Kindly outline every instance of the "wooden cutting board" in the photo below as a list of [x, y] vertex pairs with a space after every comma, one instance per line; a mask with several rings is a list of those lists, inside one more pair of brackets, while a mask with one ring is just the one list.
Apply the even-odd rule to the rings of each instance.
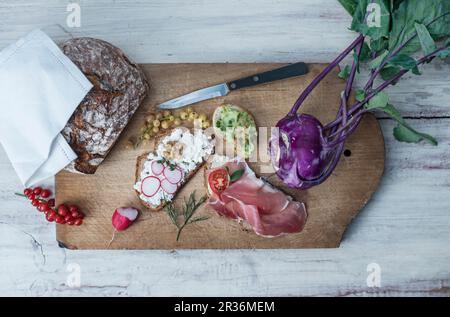
[[[204, 205], [196, 214], [210, 216], [208, 220], [187, 226], [183, 232], [180, 241], [176, 242], [176, 229], [164, 212], [151, 212], [142, 207], [133, 189], [136, 156], [153, 149], [153, 144], [135, 150], [127, 148], [126, 144], [129, 137], [138, 133], [147, 113], [155, 110], [155, 105], [167, 100], [197, 89], [279, 67], [282, 64], [146, 64], [142, 66], [150, 80], [151, 88], [150, 96], [137, 112], [106, 159], [94, 175], [83, 175], [61, 172], [56, 177], [56, 195], [57, 203], [65, 202], [78, 204], [86, 213], [85, 223], [80, 228], [57, 224], [57, 239], [61, 246], [73, 249], [105, 249], [113, 234], [111, 218], [114, 209], [121, 206], [134, 206], [142, 210], [139, 220], [126, 231], [117, 234], [109, 249], [218, 249], [261, 248], [330, 248], [339, 246], [343, 233], [351, 221], [368, 201], [377, 187], [384, 169], [384, 145], [382, 133], [376, 119], [371, 114], [365, 117], [356, 131], [347, 141], [345, 154], [331, 177], [325, 183], [305, 191], [284, 188], [275, 176], [270, 179], [273, 184], [280, 187], [298, 200], [306, 203], [309, 216], [304, 230], [300, 233], [274, 238], [262, 238], [235, 221], [217, 215], [213, 210]], [[309, 64], [309, 73], [305, 76], [289, 79], [232, 92], [226, 97], [205, 101], [193, 106], [196, 111], [212, 114], [215, 107], [225, 102], [240, 105], [254, 114], [258, 127], [271, 127], [287, 113], [300, 93], [307, 85], [326, 65], [320, 64]], [[318, 87], [302, 106], [301, 111], [317, 116], [324, 123], [335, 117], [344, 81], [338, 78], [336, 68]], [[202, 168], [177, 196], [177, 203], [196, 189], [198, 198], [205, 193]], [[271, 167], [263, 148], [258, 162], [250, 164], [257, 174], [264, 175]]]

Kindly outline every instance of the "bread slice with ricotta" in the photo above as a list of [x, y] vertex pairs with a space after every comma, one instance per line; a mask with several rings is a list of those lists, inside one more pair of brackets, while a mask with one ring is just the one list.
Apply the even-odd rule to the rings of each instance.
[[201, 129], [190, 130], [183, 127], [175, 128], [160, 136], [155, 141], [155, 150], [152, 152], [145, 153], [137, 158], [136, 166], [134, 190], [139, 197], [142, 204], [151, 210], [156, 211], [162, 210], [166, 206], [168, 202], [172, 201], [180, 190], [194, 175], [203, 165], [214, 151], [214, 138]]

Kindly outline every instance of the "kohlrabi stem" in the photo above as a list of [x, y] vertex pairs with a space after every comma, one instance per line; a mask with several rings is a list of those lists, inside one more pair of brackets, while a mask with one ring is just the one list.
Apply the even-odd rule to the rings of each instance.
[[[376, 70], [375, 69], [371, 69], [369, 80], [365, 87], [364, 88], [364, 92], [367, 93], [367, 91], [373, 88], [373, 82], [372, 77], [373, 79], [377, 76], [375, 75], [374, 75]], [[372, 52], [371, 54], [371, 58], [372, 60], [376, 58], [378, 54], [376, 53], [378, 52]]]
[[347, 125], [344, 127], [340, 127], [338, 131], [336, 131], [336, 134], [339, 130], [340, 136], [339, 134], [338, 138], [333, 141], [328, 143], [327, 146], [328, 148], [332, 148], [338, 145], [344, 141], [345, 141], [348, 136], [353, 133], [353, 132], [358, 126], [362, 118], [363, 114], [364, 114], [371, 111], [367, 109], [362, 109], [364, 110], [359, 111], [356, 115], [349, 120]]
[[364, 37], [361, 33], [346, 49], [321, 72], [307, 87], [301, 94], [293, 106], [288, 115], [296, 114], [300, 106], [317, 85], [325, 78], [327, 74], [347, 56], [356, 46], [364, 40]]
[[350, 126], [354, 123], [355, 120], [359, 117], [359, 113], [361, 113], [363, 110], [359, 112], [358, 113], [357, 112], [355, 116], [350, 117], [346, 125], [338, 127], [340, 128], [336, 130], [327, 137], [332, 138], [336, 136], [337, 136], [343, 132]]
[[356, 50], [356, 59], [354, 59], [352, 65], [350, 73], [346, 83], [344, 91], [341, 94], [341, 101], [339, 113], [342, 117], [342, 126], [345, 126], [347, 123], [347, 104], [351, 91], [355, 77], [358, 66], [360, 56], [363, 44], [364, 44], [364, 37], [363, 40], [357, 45]]
[[[412, 40], [417, 36], [417, 32], [413, 32], [415, 33], [407, 39], [404, 43], [388, 54], [388, 55], [382, 62], [375, 70], [371, 75], [368, 82], [367, 83], [364, 88], [364, 92], [371, 88], [374, 81], [377, 76], [384, 67], [393, 56], [397, 54]], [[427, 27], [433, 23], [441, 18], [446, 16], [446, 15], [450, 14], [450, 12], [447, 12], [437, 17], [425, 25]]]
[[[384, 82], [374, 90], [369, 93], [365, 98], [365, 99], [354, 104], [348, 111], [348, 115], [352, 115], [377, 94], [388, 86], [400, 79], [403, 75], [409, 71], [408, 69], [403, 69], [392, 78]], [[437, 49], [431, 53], [421, 58], [417, 61], [416, 66], [420, 65], [431, 60], [439, 53], [442, 51], [450, 48], [450, 45], [448, 45]], [[324, 130], [329, 129], [335, 126], [341, 122], [342, 118], [339, 116], [338, 118], [324, 126]]]

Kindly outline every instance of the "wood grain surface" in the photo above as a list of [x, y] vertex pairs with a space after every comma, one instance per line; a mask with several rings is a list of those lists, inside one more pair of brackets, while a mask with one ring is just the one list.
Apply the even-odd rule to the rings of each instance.
[[[380, 128], [374, 117], [369, 115], [364, 119], [355, 134], [346, 142], [346, 149], [350, 156], [344, 156], [332, 176], [320, 186], [304, 191], [286, 188], [275, 176], [271, 178], [272, 183], [296, 199], [305, 203], [308, 211], [308, 219], [303, 232], [272, 238], [261, 237], [237, 222], [218, 215], [205, 204], [198, 211], [198, 215], [209, 216], [208, 220], [186, 227], [179, 242], [175, 240], [176, 230], [165, 212], [151, 212], [143, 208], [133, 190], [136, 158], [144, 152], [153, 150], [153, 145], [140, 147], [135, 150], [127, 149], [127, 140], [138, 133], [148, 113], [155, 113], [157, 104], [197, 89], [283, 66], [279, 64], [143, 64], [143, 68], [151, 82], [150, 96], [141, 107], [105, 161], [94, 175], [84, 175], [62, 172], [56, 176], [56, 203], [76, 203], [88, 214], [82, 227], [57, 225], [57, 240], [72, 249], [102, 249], [106, 248], [129, 249], [223, 249], [250, 248], [319, 248], [338, 247], [343, 233], [350, 222], [365, 205], [377, 187], [384, 168], [384, 143]], [[267, 138], [278, 120], [286, 115], [301, 91], [326, 65], [310, 63], [307, 75], [235, 91], [225, 97], [204, 101], [193, 106], [194, 111], [204, 112], [210, 116], [217, 106], [226, 103], [242, 106], [254, 115], [261, 140], [257, 159], [250, 163], [251, 168], [260, 176], [267, 176], [273, 173], [267, 154]], [[336, 68], [320, 85], [306, 102], [301, 110], [327, 122], [333, 119], [337, 111], [340, 93], [345, 82], [338, 78]], [[113, 243], [108, 245], [112, 235], [111, 216], [114, 210], [121, 206], [133, 206], [142, 209], [141, 216], [135, 224], [125, 232], [117, 234]], [[175, 201], [178, 206], [195, 190], [198, 197], [207, 193], [204, 184], [204, 170], [200, 169], [178, 194]]]
[[[27, 202], [12, 194], [23, 189], [4, 151], [0, 146], [0, 295], [5, 296], [302, 296], [450, 296], [450, 201], [449, 197], [450, 175], [450, 81], [449, 62], [435, 60], [423, 68], [422, 76], [407, 75], [398, 85], [387, 89], [392, 101], [407, 118], [408, 122], [418, 130], [436, 136], [439, 146], [398, 143], [392, 136], [393, 122], [382, 115], [377, 115], [385, 137], [386, 155], [386, 169], [379, 188], [370, 201], [347, 229], [339, 248], [327, 249], [230, 250], [130, 251], [73, 251], [56, 247], [54, 224], [45, 222], [41, 215]], [[155, 0], [149, 1], [119, 0], [77, 1], [81, 8], [81, 28], [69, 28], [66, 24], [68, 1], [28, 0], [2, 0], [0, 4], [0, 49], [35, 28], [40, 27], [58, 42], [74, 36], [92, 36], [106, 40], [120, 47], [138, 63], [233, 62], [330, 62], [354, 39], [355, 34], [348, 29], [352, 19], [336, 0], [208, 0]], [[380, 265], [380, 285], [367, 285], [368, 266], [374, 263]], [[67, 281], [77, 267], [81, 274], [81, 283], [75, 287]], [[364, 85], [364, 76], [357, 78], [356, 87]], [[53, 187], [53, 179], [47, 184]]]

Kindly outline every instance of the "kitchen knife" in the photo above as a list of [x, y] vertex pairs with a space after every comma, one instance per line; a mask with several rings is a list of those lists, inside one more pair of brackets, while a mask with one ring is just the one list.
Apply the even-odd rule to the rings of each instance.
[[302, 62], [298, 62], [276, 69], [253, 75], [233, 81], [216, 85], [191, 92], [185, 95], [169, 100], [157, 106], [161, 109], [174, 109], [179, 108], [205, 100], [226, 95], [231, 91], [244, 88], [288, 78], [306, 74], [308, 71], [306, 64]]

